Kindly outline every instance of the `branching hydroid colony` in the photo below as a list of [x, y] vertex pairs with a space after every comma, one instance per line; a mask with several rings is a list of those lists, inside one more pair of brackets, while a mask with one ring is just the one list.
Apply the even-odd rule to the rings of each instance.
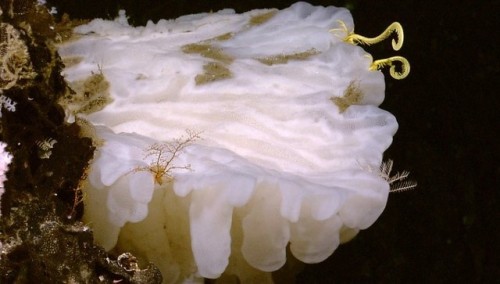
[[[331, 255], [338, 245], [374, 223], [385, 207], [391, 184], [407, 177], [405, 173], [389, 178], [391, 165], [381, 169], [383, 153], [389, 146], [398, 126], [394, 116], [378, 107], [385, 97], [384, 75], [378, 70], [381, 66], [391, 66], [390, 75], [402, 79], [409, 71], [409, 65], [398, 57], [374, 61], [357, 43], [371, 44], [387, 38], [394, 29], [398, 37], [393, 42], [394, 49], [399, 49], [404, 41], [400, 24], [393, 24], [381, 36], [371, 39], [353, 33], [353, 21], [348, 9], [316, 6], [300, 2], [284, 10], [254, 10], [239, 15], [230, 10], [188, 16], [135, 28], [128, 25], [124, 12], [114, 21], [95, 20], [74, 30], [80, 37], [61, 46], [60, 55], [74, 63], [63, 71], [69, 83], [80, 84], [98, 72], [96, 65], [100, 64], [110, 98], [103, 109], [88, 113], [75, 111], [76, 115], [96, 126], [93, 136], [98, 141], [96, 154], [84, 185], [85, 221], [91, 224], [97, 241], [108, 250], [130, 251], [139, 258], [139, 263], [153, 262], [161, 268], [165, 283], [175, 283], [188, 279], [216, 278], [234, 275], [243, 283], [272, 283], [270, 272], [277, 270], [286, 262], [287, 247], [296, 258], [307, 263], [319, 262]], [[399, 72], [396, 68], [396, 60], [404, 64]], [[181, 138], [186, 129], [193, 130], [187, 137]]]
[[390, 192], [401, 192], [409, 190], [416, 188], [417, 183], [413, 181], [406, 181], [410, 173], [408, 171], [398, 172], [392, 176], [391, 173], [393, 165], [393, 160], [390, 159], [382, 163], [380, 170], [381, 176], [390, 184], [391, 188]]
[[146, 171], [152, 173], [157, 184], [162, 185], [164, 181], [169, 182], [173, 179], [172, 174], [174, 170], [191, 170], [191, 166], [189, 164], [180, 166], [174, 164], [174, 160], [178, 157], [185, 148], [200, 138], [199, 133], [195, 133], [191, 131], [187, 130], [187, 137], [181, 137], [172, 141], [153, 144], [146, 149], [145, 159], [152, 157], [153, 161], [147, 166], [143, 166], [135, 168], [134, 171]]

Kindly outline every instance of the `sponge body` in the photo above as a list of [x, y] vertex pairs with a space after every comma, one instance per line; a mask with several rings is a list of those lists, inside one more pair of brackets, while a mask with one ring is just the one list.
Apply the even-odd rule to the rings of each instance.
[[[133, 252], [159, 265], [167, 282], [176, 282], [193, 275], [217, 279], [223, 272], [237, 274], [242, 279], [270, 279], [257, 273], [277, 270], [285, 263], [287, 244], [296, 258], [307, 263], [320, 262], [329, 256], [342, 241], [373, 224], [385, 207], [390, 185], [378, 174], [383, 153], [391, 143], [398, 124], [393, 116], [377, 107], [384, 99], [384, 77], [379, 71], [370, 71], [371, 57], [359, 47], [342, 41], [342, 33], [331, 33], [331, 29], [340, 28], [339, 20], [352, 30], [353, 22], [348, 10], [331, 7], [315, 7], [305, 3], [298, 3], [284, 10], [256, 10], [241, 14], [226, 9], [216, 13], [192, 15], [135, 28], [129, 26], [124, 15], [114, 21], [95, 20], [76, 29], [81, 37], [62, 46], [59, 51], [63, 58], [82, 58], [78, 63], [65, 69], [64, 73], [68, 81], [75, 82], [100, 71], [109, 83], [112, 102], [99, 111], [82, 116], [96, 126], [96, 136], [104, 142], [97, 150], [86, 184], [85, 218], [93, 225], [97, 241], [109, 250], [116, 246]], [[201, 136], [175, 154], [168, 180], [159, 183], [152, 168], [159, 159], [147, 151], [156, 143], [170, 143], [185, 134], [187, 129]], [[359, 95], [343, 109], [334, 98], [347, 98], [352, 87]]]

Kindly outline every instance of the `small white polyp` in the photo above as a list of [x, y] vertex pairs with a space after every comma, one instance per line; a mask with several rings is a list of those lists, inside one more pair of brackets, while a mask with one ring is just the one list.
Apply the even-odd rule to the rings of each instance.
[[[63, 58], [80, 57], [81, 61], [63, 70], [67, 81], [73, 82], [101, 72], [110, 84], [109, 92], [113, 101], [102, 110], [82, 117], [97, 126], [96, 135], [104, 142], [97, 149], [85, 187], [85, 219], [94, 229], [96, 240], [107, 249], [117, 248], [131, 251], [144, 260], [150, 260], [160, 267], [166, 282], [176, 282], [194, 275], [217, 279], [226, 269], [244, 281], [255, 280], [255, 268], [267, 272], [277, 270], [285, 263], [287, 244], [297, 259], [311, 263], [323, 261], [337, 248], [344, 232], [352, 233], [370, 226], [380, 215], [386, 204], [389, 186], [378, 172], [383, 153], [391, 143], [398, 124], [391, 114], [378, 108], [384, 97], [384, 77], [379, 71], [368, 71], [372, 60], [360, 47], [343, 42], [341, 37], [328, 31], [340, 28], [340, 20], [352, 31], [353, 21], [348, 10], [331, 7], [315, 7], [305, 3], [298, 3], [285, 10], [256, 10], [241, 14], [228, 10], [207, 14], [192, 15], [135, 28], [128, 25], [124, 13], [115, 21], [95, 20], [75, 30], [82, 36], [61, 46], [59, 51]], [[155, 155], [146, 157], [148, 147], [155, 143], [164, 143], [183, 136], [186, 130], [197, 131], [201, 137], [182, 150], [172, 163], [179, 168], [168, 173], [174, 178], [159, 183], [153, 172], [146, 169], [155, 163]], [[343, 96], [349, 85], [354, 83], [363, 95], [343, 112], [331, 99]], [[225, 69], [225, 76], [218, 77], [206, 70], [211, 63], [218, 71]], [[255, 16], [273, 13], [267, 21], [257, 22]], [[196, 81], [206, 75], [214, 80]]]

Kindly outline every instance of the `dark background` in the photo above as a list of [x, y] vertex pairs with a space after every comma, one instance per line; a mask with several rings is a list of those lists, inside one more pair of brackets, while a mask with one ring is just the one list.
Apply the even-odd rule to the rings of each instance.
[[[396, 170], [410, 170], [412, 179], [418, 181], [418, 188], [409, 192], [391, 194], [386, 210], [377, 222], [350, 242], [339, 247], [332, 257], [320, 264], [308, 265], [297, 277], [297, 283], [489, 283], [500, 281], [499, 234], [496, 227], [499, 223], [498, 197], [500, 172], [498, 139], [500, 102], [498, 88], [500, 66], [498, 55], [500, 1], [352, 1], [307, 1], [316, 5], [346, 6], [352, 11], [358, 35], [373, 36], [378, 34], [394, 21], [398, 21], [404, 26], [405, 40], [403, 48], [397, 52], [392, 51], [388, 42], [365, 48], [377, 59], [399, 54], [406, 57], [411, 63], [411, 74], [404, 80], [398, 81], [386, 76], [387, 89], [385, 102], [380, 106], [397, 116], [400, 126], [392, 145], [385, 156], [394, 160]], [[147, 19], [173, 18], [185, 14], [232, 8], [239, 12], [257, 8], [285, 8], [296, 1], [183, 1], [179, 0], [161, 1], [104, 0], [96, 1], [54, 0], [47, 3], [58, 7], [59, 15], [65, 12], [76, 18], [115, 17], [118, 8], [126, 9], [131, 23], [144, 24]]]

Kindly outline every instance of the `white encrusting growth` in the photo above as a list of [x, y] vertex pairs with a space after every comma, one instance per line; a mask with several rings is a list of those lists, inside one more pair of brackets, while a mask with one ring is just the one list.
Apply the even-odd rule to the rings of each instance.
[[[389, 184], [376, 172], [365, 170], [380, 168], [383, 152], [391, 143], [398, 124], [391, 114], [377, 107], [384, 99], [384, 77], [379, 71], [368, 71], [372, 60], [360, 47], [347, 43], [329, 31], [343, 21], [350, 30], [354, 23], [348, 10], [334, 7], [316, 7], [301, 2], [283, 10], [255, 10], [239, 15], [227, 9], [216, 13], [192, 15], [135, 28], [128, 25], [124, 13], [115, 21], [95, 20], [75, 30], [81, 37], [60, 47], [59, 53], [65, 58], [81, 57], [80, 62], [63, 70], [66, 80], [73, 82], [101, 72], [110, 85], [111, 102], [100, 111], [82, 116], [96, 126], [96, 136], [103, 141], [96, 153], [85, 188], [85, 217], [94, 230], [97, 241], [107, 249], [117, 246], [159, 265], [166, 282], [177, 282], [192, 275], [213, 278], [219, 277], [222, 273], [238, 275], [241, 281], [269, 281], [269, 276], [258, 274], [254, 268], [267, 272], [279, 269], [286, 262], [286, 248], [289, 243], [291, 251], [298, 260], [310, 263], [323, 261], [336, 249], [340, 241], [373, 224], [385, 207], [389, 190]], [[187, 129], [198, 133], [201, 138], [186, 146], [173, 161], [179, 168], [171, 170], [173, 179], [158, 184], [152, 172], [136, 170], [153, 165], [155, 157], [145, 155], [151, 144], [171, 141], [182, 136]], [[353, 81], [362, 96], [342, 112], [331, 98], [341, 97]]]

